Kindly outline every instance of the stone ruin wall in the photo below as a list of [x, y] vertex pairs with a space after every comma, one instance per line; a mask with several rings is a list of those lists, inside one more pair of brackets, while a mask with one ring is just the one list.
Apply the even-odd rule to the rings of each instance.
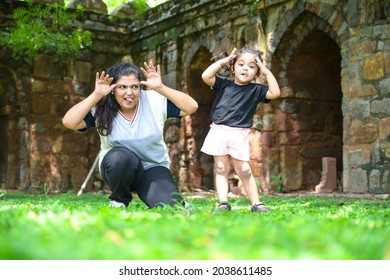
[[[40, 55], [33, 61], [13, 59], [8, 51], [0, 49], [1, 84], [0, 91], [0, 111], [1, 147], [0, 177], [8, 189], [22, 189], [46, 186], [55, 191], [78, 189], [89, 170], [99, 149], [98, 137], [94, 130], [83, 134], [66, 130], [61, 123], [61, 118], [68, 108], [89, 94], [93, 87], [94, 73], [120, 61], [128, 61], [140, 65], [144, 60], [152, 59], [162, 66], [163, 78], [168, 85], [187, 92], [197, 100], [200, 106], [196, 113], [181, 120], [168, 120], [165, 133], [172, 162], [172, 169], [182, 189], [213, 188], [213, 175], [212, 158], [199, 152], [210, 122], [209, 116], [213, 95], [200, 79], [200, 74], [210, 63], [210, 57], [220, 51], [229, 51], [234, 47], [251, 46], [263, 50], [266, 63], [277, 78], [282, 90], [282, 97], [268, 104], [259, 104], [251, 136], [251, 163], [253, 171], [263, 191], [276, 189], [273, 176], [282, 175], [288, 190], [312, 190], [321, 179], [321, 157], [336, 157], [340, 191], [348, 193], [390, 193], [390, 51], [389, 5], [386, 1], [328, 0], [260, 1], [256, 4], [250, 4], [243, 0], [215, 1], [171, 1], [147, 12], [144, 21], [132, 17], [131, 6], [115, 12], [122, 17], [107, 16], [104, 5], [97, 5], [98, 1], [73, 1], [86, 7], [93, 7], [94, 11], [85, 11], [84, 16], [77, 21], [93, 33], [93, 46], [84, 50], [60, 69], [52, 56]], [[12, 6], [2, 3], [0, 7], [1, 29], [9, 24]], [[90, 189], [98, 188], [99, 176], [95, 174], [95, 187], [89, 184]]]

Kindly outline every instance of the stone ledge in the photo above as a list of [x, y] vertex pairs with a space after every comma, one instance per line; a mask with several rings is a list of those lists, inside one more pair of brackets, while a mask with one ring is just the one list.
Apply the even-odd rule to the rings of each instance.
[[306, 192], [299, 192], [295, 193], [284, 193], [286, 194], [278, 193], [266, 194], [263, 196], [276, 197], [284, 197], [288, 198], [305, 197], [313, 197], [326, 198], [347, 199], [362, 199], [383, 200], [389, 200], [390, 198], [390, 194], [371, 194], [365, 193], [367, 194], [347, 193], [326, 193]]

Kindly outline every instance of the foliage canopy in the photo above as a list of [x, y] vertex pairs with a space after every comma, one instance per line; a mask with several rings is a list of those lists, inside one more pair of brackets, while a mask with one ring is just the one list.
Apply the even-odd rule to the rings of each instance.
[[14, 26], [10, 28], [9, 32], [0, 37], [0, 44], [10, 48], [14, 57], [18, 58], [26, 56], [32, 58], [39, 52], [54, 54], [61, 58], [75, 53], [92, 43], [90, 32], [84, 30], [80, 27], [73, 26], [73, 21], [77, 15], [66, 12], [66, 9], [55, 4], [47, 6], [37, 5], [29, 1], [27, 8], [19, 7], [14, 10], [12, 16], [15, 22]]

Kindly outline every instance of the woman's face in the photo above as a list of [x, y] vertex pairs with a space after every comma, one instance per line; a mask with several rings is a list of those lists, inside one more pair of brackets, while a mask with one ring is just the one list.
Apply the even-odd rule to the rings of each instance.
[[256, 62], [256, 56], [255, 54], [247, 53], [244, 53], [240, 54], [234, 66], [234, 79], [235, 83], [241, 85], [245, 85], [249, 83], [255, 79], [258, 73], [259, 69], [259, 68]]
[[133, 74], [127, 76], [123, 76], [119, 78], [116, 82], [116, 86], [114, 90], [114, 94], [115, 98], [119, 105], [120, 109], [122, 113], [128, 113], [134, 111], [134, 110], [138, 104], [141, 90], [141, 86], [140, 82], [137, 77]]

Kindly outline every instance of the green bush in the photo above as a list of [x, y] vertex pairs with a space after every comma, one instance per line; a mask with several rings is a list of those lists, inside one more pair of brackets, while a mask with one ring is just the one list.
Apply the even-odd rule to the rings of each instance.
[[37, 5], [29, 1], [27, 8], [18, 7], [14, 10], [12, 16], [15, 22], [14, 26], [10, 28], [8, 33], [4, 34], [0, 37], [0, 44], [11, 49], [13, 56], [17, 58], [24, 57], [33, 58], [38, 53], [49, 53], [57, 56], [63, 58], [78, 52], [83, 48], [91, 44], [91, 33], [73, 25], [76, 14], [68, 13], [66, 9], [55, 4], [46, 6]]

